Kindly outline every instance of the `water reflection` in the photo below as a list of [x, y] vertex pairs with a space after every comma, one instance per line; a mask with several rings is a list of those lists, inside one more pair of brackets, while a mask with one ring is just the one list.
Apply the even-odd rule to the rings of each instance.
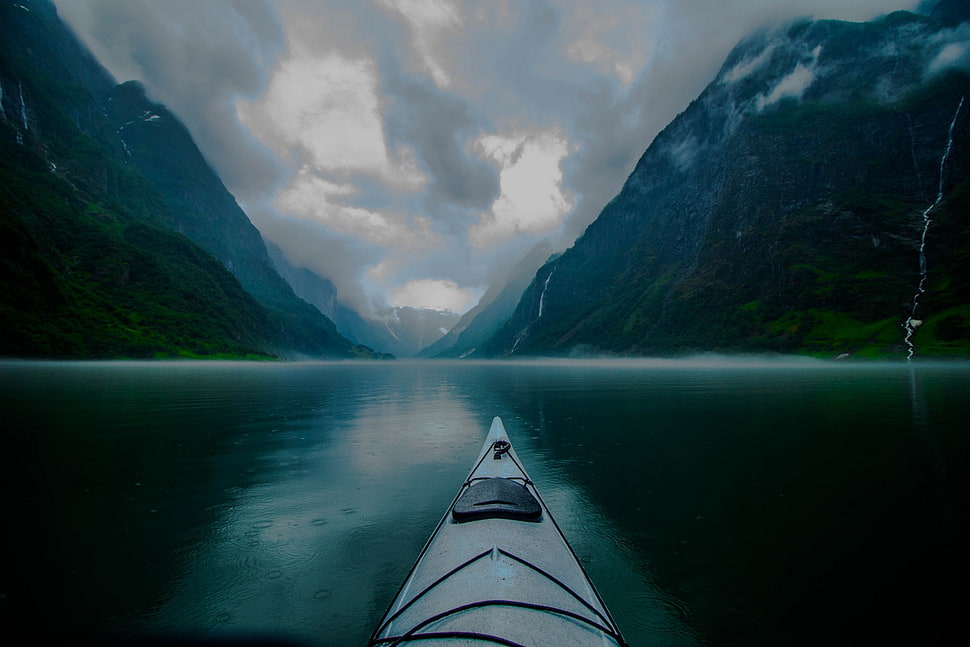
[[[485, 434], [493, 409], [484, 414], [472, 405], [483, 393], [462, 393], [465, 387], [433, 370], [388, 377], [368, 367], [344, 367], [337, 374], [328, 366], [313, 371], [301, 366], [300, 399], [291, 399], [286, 423], [270, 430], [273, 442], [256, 447], [232, 443], [233, 451], [250, 453], [244, 462], [257, 467], [247, 488], [234, 488], [207, 531], [183, 550], [161, 606], [138, 625], [213, 636], [274, 634], [284, 627], [288, 633], [325, 644], [361, 644], [373, 628], [463, 478]], [[670, 602], [645, 579], [607, 520], [562, 474], [549, 473], [539, 464], [533, 473], [568, 535], [577, 537], [574, 547], [590, 568], [609, 574], [609, 589], [636, 593], [635, 604], [648, 627], [686, 637], [690, 632], [669, 610]], [[329, 386], [331, 378], [345, 382], [345, 371], [354, 372], [359, 387], [338, 398]], [[532, 455], [531, 437], [516, 439], [523, 455]], [[297, 385], [288, 382], [285, 389], [292, 394]], [[314, 392], [328, 401], [316, 402]]]
[[[231, 508], [218, 520], [219, 534], [202, 538], [180, 566], [179, 591], [154, 615], [154, 625], [218, 633], [270, 633], [279, 630], [283, 618], [288, 629], [300, 635], [320, 637], [333, 644], [354, 644], [369, 634], [412, 560], [460, 481], [469, 446], [481, 435], [480, 423], [438, 386], [429, 388], [412, 382], [394, 383], [365, 369], [355, 393], [323, 406], [307, 394], [299, 411], [290, 410], [290, 430], [277, 430], [277, 442], [250, 459], [259, 465], [258, 483], [235, 495]], [[305, 393], [326, 392], [331, 376], [327, 367], [302, 377]]]
[[[518, 452], [632, 645], [859, 643], [900, 637], [931, 645], [951, 625], [955, 604], [939, 574], [968, 575], [965, 556], [970, 464], [966, 430], [968, 366], [893, 366], [706, 360], [686, 362], [623, 362], [316, 364], [0, 364], [0, 405], [7, 415], [5, 470], [16, 485], [8, 491], [14, 568], [0, 612], [40, 631], [47, 617], [62, 617], [65, 628], [148, 630], [217, 637], [256, 632], [319, 645], [363, 644], [468, 470], [493, 415], [502, 415]], [[878, 619], [910, 618], [890, 626]]]

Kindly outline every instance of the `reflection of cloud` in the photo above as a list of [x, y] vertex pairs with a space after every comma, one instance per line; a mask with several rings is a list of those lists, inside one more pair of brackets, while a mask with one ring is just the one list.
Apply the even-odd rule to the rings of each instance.
[[496, 163], [500, 171], [500, 195], [482, 221], [470, 230], [469, 238], [476, 247], [485, 247], [521, 232], [534, 233], [550, 231], [559, 225], [574, 204], [571, 197], [563, 191], [560, 164], [571, 150], [567, 140], [556, 132], [533, 135], [487, 135], [478, 139], [477, 145], [482, 154]]
[[[286, 409], [286, 419], [275, 416], [255, 433], [237, 435], [246, 441], [229, 445], [230, 452], [214, 452], [206, 466], [236, 478], [241, 465], [251, 466], [253, 484], [226, 492], [223, 505], [210, 509], [212, 523], [186, 540], [171, 582], [178, 594], [166, 595], [140, 628], [153, 632], [186, 633], [217, 640], [261, 635], [312, 641], [324, 636], [329, 645], [363, 644], [373, 628], [361, 610], [390, 600], [420, 548], [464, 478], [485, 433], [480, 419], [449, 389], [422, 385], [413, 368], [388, 376], [389, 367], [307, 364], [258, 382], [245, 382], [270, 393], [277, 405]], [[357, 390], [345, 390], [349, 370]]]

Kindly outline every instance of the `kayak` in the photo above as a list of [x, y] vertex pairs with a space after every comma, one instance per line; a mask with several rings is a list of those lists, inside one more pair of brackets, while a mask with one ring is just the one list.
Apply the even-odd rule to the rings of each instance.
[[420, 554], [368, 644], [372, 647], [391, 645], [479, 646], [489, 644], [529, 647], [584, 645], [623, 647], [627, 645], [607, 609], [515, 453], [499, 416], [495, 418], [472, 470]]

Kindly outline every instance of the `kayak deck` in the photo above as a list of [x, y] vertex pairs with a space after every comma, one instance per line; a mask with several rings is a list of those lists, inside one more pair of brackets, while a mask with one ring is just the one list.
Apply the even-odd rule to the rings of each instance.
[[479, 645], [488, 644], [536, 647], [572, 644], [615, 646], [625, 645], [612, 618], [516, 456], [500, 419], [495, 418], [476, 464], [415, 563], [371, 640], [369, 645]]

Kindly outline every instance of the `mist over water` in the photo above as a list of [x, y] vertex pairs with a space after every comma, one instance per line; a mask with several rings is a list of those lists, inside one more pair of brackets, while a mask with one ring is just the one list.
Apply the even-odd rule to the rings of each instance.
[[5, 414], [3, 460], [9, 545], [0, 608], [5, 625], [45, 635], [56, 626], [63, 631], [221, 638], [259, 635], [310, 645], [363, 645], [472, 464], [493, 416], [501, 415], [519, 454], [631, 645], [767, 645], [880, 643], [889, 639], [935, 645], [956, 624], [960, 585], [967, 575], [968, 439], [970, 364], [844, 364], [795, 359], [700, 357], [682, 360], [562, 360], [483, 363], [441, 362], [249, 364], [245, 363], [0, 363], [0, 408]]

